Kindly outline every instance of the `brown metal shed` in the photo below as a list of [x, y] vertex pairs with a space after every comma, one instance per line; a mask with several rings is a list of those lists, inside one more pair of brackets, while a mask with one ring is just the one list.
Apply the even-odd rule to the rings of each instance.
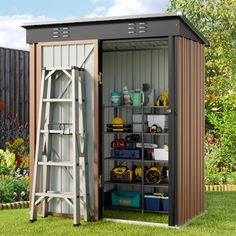
[[[144, 195], [148, 191], [167, 192], [169, 197], [168, 224], [171, 226], [182, 225], [204, 211], [204, 63], [204, 47], [210, 44], [199, 31], [181, 14], [157, 14], [151, 15], [90, 19], [75, 21], [42, 22], [24, 25], [27, 31], [27, 41], [30, 45], [30, 136], [31, 178], [33, 174], [37, 119], [41, 72], [43, 67], [48, 66], [54, 67], [79, 65], [80, 57], [88, 58], [84, 66], [87, 73], [86, 79], [90, 82], [91, 101], [90, 114], [92, 114], [90, 124], [94, 129], [89, 128], [90, 136], [90, 154], [93, 182], [90, 187], [91, 200], [93, 204], [92, 211], [93, 218], [97, 220], [102, 218], [106, 204], [104, 200], [104, 194], [111, 189], [139, 191], [141, 195], [140, 212], [145, 214]], [[168, 116], [168, 132], [162, 135], [158, 134], [154, 137], [146, 137], [150, 135], [141, 130], [142, 144], [146, 141], [155, 140], [159, 145], [168, 144], [169, 152], [168, 161], [162, 165], [169, 170], [169, 181], [155, 186], [146, 186], [143, 173], [142, 180], [139, 184], [134, 183], [129, 185], [114, 183], [109, 179], [109, 171], [113, 164], [107, 164], [108, 147], [110, 141], [105, 130], [105, 125], [120, 111], [109, 112], [105, 109], [114, 109], [107, 103], [111, 92], [115, 90], [121, 90], [125, 84], [133, 88], [140, 88], [143, 83], [148, 83], [155, 88], [155, 98], [166, 88], [169, 92], [169, 106], [162, 108], [141, 106], [140, 111], [144, 117], [146, 109], [150, 113], [154, 110]], [[50, 210], [53, 215], [70, 214], [72, 211], [59, 202], [51, 204]], [[65, 188], [68, 183], [63, 174], [54, 173], [55, 177], [61, 184], [52, 181], [51, 187]], [[138, 163], [143, 167], [145, 162], [152, 166], [155, 160], [147, 161], [144, 154], [144, 145], [142, 145], [142, 156]], [[120, 113], [128, 120], [132, 118], [133, 108], [129, 111], [121, 109]], [[121, 134], [112, 134], [116, 137]]]

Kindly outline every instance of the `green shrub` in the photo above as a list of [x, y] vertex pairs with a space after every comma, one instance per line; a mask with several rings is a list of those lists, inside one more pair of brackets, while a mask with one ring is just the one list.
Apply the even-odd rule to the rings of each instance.
[[232, 172], [227, 175], [227, 181], [226, 179], [227, 183], [227, 184], [234, 185], [236, 184], [236, 171]]
[[206, 143], [205, 148], [205, 178], [206, 184], [218, 184], [227, 183], [229, 178], [231, 182], [235, 180], [235, 174], [232, 173], [232, 167], [236, 162], [236, 74], [236, 56], [235, 49], [236, 27], [235, 0], [169, 0], [168, 12], [181, 12], [186, 15], [189, 20], [196, 26], [210, 42], [210, 47], [206, 47], [205, 54], [206, 67], [205, 80], [205, 125], [207, 134], [212, 134], [213, 136], [207, 138], [220, 138], [217, 140], [212, 140], [213, 143]]
[[24, 200], [24, 201], [29, 200], [29, 181], [25, 178], [24, 177], [20, 179], [9, 176], [8, 175], [7, 177], [0, 179], [0, 203], [6, 203]]
[[216, 138], [213, 134], [209, 134], [206, 136], [205, 145], [205, 184], [211, 185], [218, 184], [224, 184], [236, 182], [236, 172], [231, 172], [233, 171], [232, 164], [233, 164], [232, 160], [232, 156], [223, 153], [224, 147], [223, 149], [224, 143], [220, 138]]

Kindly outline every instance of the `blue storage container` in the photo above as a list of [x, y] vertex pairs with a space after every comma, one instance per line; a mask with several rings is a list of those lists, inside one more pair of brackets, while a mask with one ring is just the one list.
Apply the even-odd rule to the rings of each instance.
[[162, 197], [161, 201], [162, 200], [163, 211], [168, 211], [169, 209], [169, 198], [167, 197]]
[[111, 157], [116, 158], [122, 158], [126, 159], [127, 158], [140, 159], [141, 155], [141, 153], [140, 149], [131, 150], [123, 149], [112, 149], [111, 152]]
[[149, 195], [145, 195], [144, 198], [145, 208], [146, 210], [155, 211], [160, 211], [161, 209], [161, 197], [159, 196]]

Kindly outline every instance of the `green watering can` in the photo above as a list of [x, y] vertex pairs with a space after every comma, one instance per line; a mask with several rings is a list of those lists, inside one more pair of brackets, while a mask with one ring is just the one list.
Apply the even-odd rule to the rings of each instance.
[[130, 96], [132, 100], [133, 104], [133, 106], [135, 106], [139, 107], [143, 105], [144, 101], [144, 92], [140, 89], [135, 89], [137, 90], [132, 91], [134, 90], [130, 90], [129, 93]]

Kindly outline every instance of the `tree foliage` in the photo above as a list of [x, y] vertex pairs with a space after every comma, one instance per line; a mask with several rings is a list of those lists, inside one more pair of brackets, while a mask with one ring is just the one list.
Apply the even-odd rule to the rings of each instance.
[[206, 133], [212, 134], [220, 140], [220, 155], [228, 164], [229, 160], [231, 164], [236, 163], [236, 70], [235, 72], [236, 59], [236, 0], [171, 0], [167, 11], [172, 12], [182, 12], [210, 42], [210, 47], [206, 48], [205, 61], [206, 59], [205, 101]]

